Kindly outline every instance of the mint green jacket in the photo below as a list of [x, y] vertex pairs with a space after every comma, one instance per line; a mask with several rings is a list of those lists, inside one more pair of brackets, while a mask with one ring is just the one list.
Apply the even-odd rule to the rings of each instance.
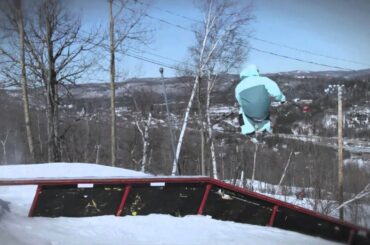
[[[235, 96], [240, 106], [239, 112], [243, 117], [244, 125], [241, 126], [242, 134], [248, 134], [257, 131], [265, 131], [263, 130], [271, 131], [270, 123], [268, 119], [271, 96], [276, 101], [284, 102], [286, 99], [276, 83], [272, 80], [266, 77], [261, 77], [256, 66], [254, 65], [250, 65], [240, 73], [241, 82], [235, 87]], [[256, 118], [260, 119], [259, 123], [255, 122], [252, 118]]]

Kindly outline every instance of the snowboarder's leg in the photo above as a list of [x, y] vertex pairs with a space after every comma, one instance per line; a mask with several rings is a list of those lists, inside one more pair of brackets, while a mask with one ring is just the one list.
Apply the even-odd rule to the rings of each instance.
[[240, 115], [242, 115], [243, 123], [245, 124], [241, 125], [241, 132], [243, 135], [247, 135], [253, 133], [254, 133], [255, 129], [255, 125], [252, 120], [251, 120], [248, 118], [243, 114]]
[[241, 133], [246, 136], [247, 136], [250, 141], [255, 144], [259, 143], [256, 137], [256, 125], [258, 129], [258, 125], [251, 120], [242, 113], [240, 113], [239, 116], [239, 122], [241, 129]]
[[262, 143], [263, 141], [263, 137], [267, 134], [272, 134], [271, 122], [269, 120], [265, 120], [255, 125], [255, 139], [251, 141], [256, 144], [257, 143]]
[[258, 127], [257, 131], [260, 132], [272, 133], [271, 123], [270, 120], [265, 120], [259, 124]]
[[247, 136], [251, 141], [252, 142], [256, 144], [260, 143], [264, 134], [267, 133], [271, 134], [272, 132], [271, 123], [268, 119], [263, 121], [259, 123], [257, 123], [245, 116], [244, 113], [240, 113], [239, 118], [239, 122], [241, 126], [241, 132], [242, 134]]

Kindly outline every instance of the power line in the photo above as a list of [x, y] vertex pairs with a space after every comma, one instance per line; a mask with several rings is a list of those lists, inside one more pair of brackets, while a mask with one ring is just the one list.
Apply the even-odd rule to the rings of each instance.
[[280, 54], [279, 54], [272, 52], [264, 50], [258, 49], [259, 48], [250, 47], [250, 49], [255, 51], [267, 54], [273, 55], [279, 57], [288, 59], [302, 62], [310, 64], [318, 65], [331, 68], [354, 71], [353, 69], [345, 68], [337, 66], [328, 65], [323, 63], [313, 62], [315, 61], [310, 61], [293, 57]]
[[[145, 13], [143, 13], [143, 15], [151, 19], [153, 19], [166, 24], [176, 27], [183, 30], [193, 32], [191, 29], [184, 27], [180, 25], [171, 23], [166, 20], [165, 20], [161, 18], [155, 17]], [[138, 12], [133, 9], [128, 7], [126, 7], [126, 8], [126, 9], [133, 13], [134, 13]], [[116, 4], [114, 5], [118, 6], [120, 5]], [[146, 4], [144, 5], [151, 6], [147, 4]], [[137, 1], [138, 3], [140, 2], [138, 1]], [[145, 3], [140, 3], [143, 4]]]
[[313, 55], [331, 59], [338, 60], [361, 65], [370, 66], [370, 64], [363, 63], [342, 58], [334, 57], [317, 53], [313, 52], [308, 50], [302, 49], [297, 48], [275, 42], [270, 41], [256, 37], [251, 36], [247, 36], [250, 38], [254, 40], [260, 41], [266, 43], [277, 46], [293, 50], [301, 52], [306, 53]]
[[[186, 62], [177, 60], [154, 53], [149, 51], [145, 51], [137, 48], [130, 47], [126, 47], [126, 48], [128, 52], [124, 52], [124, 54], [130, 57], [138, 59], [144, 61], [162, 66], [175, 70], [182, 71], [186, 71], [175, 66], [153, 59], [143, 56], [138, 55], [137, 53], [145, 53], [165, 60], [182, 64], [187, 64]], [[105, 49], [109, 49], [109, 45], [102, 43], [98, 44], [95, 44], [98, 46]], [[129, 52], [134, 52], [132, 53], [127, 53]]]
[[[272, 52], [256, 48], [252, 47], [249, 47], [253, 50], [264, 53], [276, 56], [281, 58], [285, 58], [288, 59], [305, 63], [318, 65], [320, 66], [338, 69], [345, 70], [352, 70], [353, 72], [353, 69], [345, 68], [337, 66], [330, 65], [302, 59], [297, 58], [279, 54]], [[167, 24], [184, 30], [194, 32], [190, 30], [179, 25], [168, 22], [156, 17], [152, 17], [150, 18], [156, 19], [162, 22]]]
[[[337, 66], [330, 65], [302, 59], [297, 58], [289, 56], [283, 55], [268, 51], [252, 47], [249, 48], [252, 50], [256, 50], [254, 51], [261, 52], [267, 54], [273, 55], [282, 58], [284, 58], [305, 63], [317, 65], [321, 66], [326, 67], [337, 69], [346, 70], [352, 70], [353, 72], [353, 69], [345, 68]], [[194, 32], [186, 28], [176, 24], [173, 24], [162, 19], [155, 17], [150, 16], [150, 18], [152, 18], [160, 21], [167, 24], [184, 30]], [[246, 46], [244, 46], [248, 48], [250, 47]]]
[[171, 61], [175, 62], [180, 63], [186, 64], [186, 62], [177, 60], [175, 59], [169, 58], [152, 52], [146, 51], [139, 49], [130, 47], [127, 49], [138, 53], [146, 53], [150, 55], [156, 56], [156, 57]]
[[146, 5], [147, 6], [161, 11], [177, 17], [180, 17], [186, 20], [194, 22], [203, 23], [200, 21], [195, 19], [179, 14], [173, 12], [168, 10], [153, 6], [151, 6], [151, 5], [137, 0], [136, 2], [142, 5]]
[[[266, 40], [261, 38], [251, 36], [247, 36], [252, 39], [263, 42], [277, 46], [282, 47], [301, 52], [306, 53], [313, 55], [331, 59], [343, 61], [355, 64], [361, 65], [370, 66], [370, 64], [362, 63], [360, 62], [347, 59], [325, 55], [314, 52], [307, 50], [293, 47], [283, 44]], [[198, 23], [202, 23], [202, 21], [178, 14], [168, 10], [157, 7], [153, 7], [154, 8], [172, 15], [175, 16], [180, 17], [187, 20]], [[140, 1], [136, 1], [140, 4], [145, 5], [151, 8], [150, 4], [147, 4]], [[182, 27], [181, 27], [181, 28], [185, 29]]]
[[[251, 39], [271, 44], [277, 46], [282, 47], [301, 52], [321, 57], [332, 59], [334, 60], [347, 62], [360, 65], [370, 66], [369, 64], [359, 62], [347, 59], [325, 55], [313, 52], [308, 50], [292, 47], [287, 45], [274, 42], [263, 39], [257, 37], [247, 36]], [[251, 48], [256, 51], [265, 53], [280, 57], [311, 64], [313, 64], [333, 68], [347, 70], [354, 70], [342, 67], [329, 65], [325, 64], [301, 59], [273, 53], [268, 51], [262, 50], [255, 48]], [[187, 20], [198, 23], [203, 23], [200, 21], [183, 15], [177, 14], [168, 10], [156, 7], [153, 8], [157, 9], [161, 11], [165, 12], [174, 16], [180, 17]], [[177, 24], [174, 24], [160, 18], [151, 16], [146, 14], [147, 17], [157, 20], [166, 24], [171, 25], [184, 30], [194, 32], [187, 28]], [[152, 7], [149, 4], [144, 3], [140, 1], [136, 1], [140, 4]]]
[[168, 64], [152, 59], [142, 56], [137, 55], [130, 53], [126, 53], [127, 56], [140, 60], [154, 64], [165, 67], [170, 69], [179, 71], [186, 72], [186, 70], [179, 68], [173, 65]]
[[[127, 56], [146, 62], [165, 67], [170, 69], [184, 72], [187, 70], [174, 66], [176, 65], [166, 63], [158, 60], [139, 55], [136, 53], [139, 52], [146, 53], [166, 60], [181, 63], [185, 63], [180, 61], [170, 58], [154, 53], [134, 48], [128, 48]], [[260, 49], [254, 47], [250, 47], [252, 50], [263, 53], [283, 58], [315, 65], [323, 66], [337, 69], [346, 70], [353, 70], [342, 67], [329, 65], [322, 63], [315, 62], [280, 54], [273, 52]], [[174, 24], [160, 18], [151, 16], [147, 14], [143, 14], [150, 18], [175, 27], [183, 30], [188, 31], [193, 33], [193, 31], [187, 28], [177, 24]], [[283, 47], [288, 47], [288, 46], [253, 37], [248, 37], [257, 40], [262, 40], [265, 42], [274, 43], [275, 45], [279, 45]], [[297, 49], [289, 47], [292, 49], [303, 52], [312, 53], [311, 51]], [[107, 48], [107, 45], [101, 44], [97, 46]], [[325, 56], [319, 54], [315, 54], [317, 55], [325, 57]], [[329, 57], [331, 58], [339, 60], [339, 59], [333, 57]], [[127, 8], [130, 11], [134, 11], [134, 10]], [[191, 20], [194, 21], [196, 20]]]
[[174, 24], [160, 18], [156, 17], [146, 14], [143, 14], [149, 18], [156, 20], [169, 25], [176, 27], [183, 30], [188, 31], [193, 33], [193, 31], [192, 30], [177, 24]]

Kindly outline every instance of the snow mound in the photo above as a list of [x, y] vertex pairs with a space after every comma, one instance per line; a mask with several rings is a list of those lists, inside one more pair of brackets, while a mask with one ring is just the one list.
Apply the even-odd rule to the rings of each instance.
[[[237, 223], [226, 221], [215, 220], [208, 216], [191, 215], [180, 218], [167, 215], [153, 214], [145, 216], [131, 216], [117, 217], [112, 215], [95, 217], [79, 218], [69, 218], [65, 217], [53, 218], [37, 217], [29, 218], [27, 215], [35, 193], [36, 186], [0, 186], [0, 244], [51, 244], [55, 245], [64, 244], [130, 244], [140, 245], [149, 244], [172, 245], [203, 244], [228, 245], [249, 244], [280, 244], [291, 245], [295, 244], [308, 245], [314, 244], [319, 245], [339, 244], [326, 240], [276, 228]], [[137, 177], [150, 176], [140, 172], [94, 164], [74, 163], [50, 163], [46, 164], [39, 164], [4, 166], [0, 166], [0, 178], [75, 178], [98, 177]]]
[[48, 178], [84, 178], [119, 177], [125, 178], [140, 177], [149, 177], [150, 175], [144, 173], [126, 169], [95, 164], [81, 163], [45, 163], [41, 164], [10, 165], [0, 166], [0, 179], [13, 179]]
[[1, 221], [2, 217], [5, 213], [10, 211], [9, 206], [10, 203], [6, 201], [3, 201], [1, 198], [0, 201], [0, 219]]

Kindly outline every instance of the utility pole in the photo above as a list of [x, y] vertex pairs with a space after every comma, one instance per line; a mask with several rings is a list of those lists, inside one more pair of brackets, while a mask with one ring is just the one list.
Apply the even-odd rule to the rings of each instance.
[[[342, 204], [344, 200], [343, 195], [343, 121], [342, 100], [342, 85], [337, 86], [338, 92], [338, 198], [339, 204]], [[344, 211], [342, 206], [339, 210], [339, 217], [342, 221], [344, 218]]]
[[169, 129], [170, 134], [171, 142], [172, 153], [174, 158], [175, 163], [177, 166], [177, 174], [179, 174], [179, 170], [178, 165], [176, 158], [176, 154], [175, 147], [174, 138], [172, 130], [172, 126], [169, 109], [167, 96], [165, 83], [164, 80], [164, 70], [161, 66], [159, 69], [161, 76], [163, 90], [165, 101], [167, 116], [167, 121]]

